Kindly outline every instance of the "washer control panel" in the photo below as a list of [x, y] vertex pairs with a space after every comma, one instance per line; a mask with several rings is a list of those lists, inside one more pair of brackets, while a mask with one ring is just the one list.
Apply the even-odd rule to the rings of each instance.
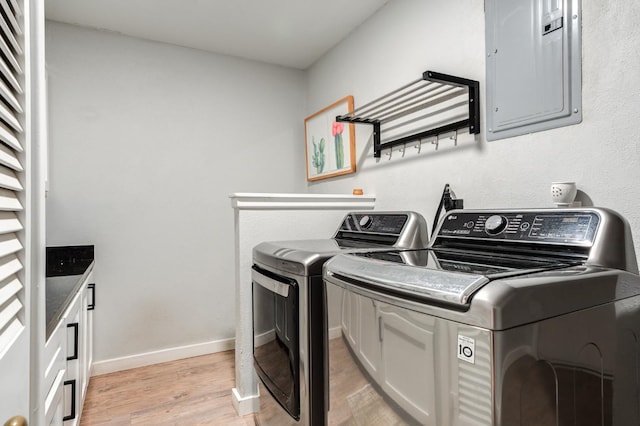
[[438, 232], [438, 237], [472, 238], [476, 239], [558, 243], [581, 244], [588, 244], [593, 243], [600, 220], [599, 216], [596, 212], [585, 210], [558, 211], [548, 210], [517, 212], [513, 211], [460, 211], [450, 211], [444, 218]]

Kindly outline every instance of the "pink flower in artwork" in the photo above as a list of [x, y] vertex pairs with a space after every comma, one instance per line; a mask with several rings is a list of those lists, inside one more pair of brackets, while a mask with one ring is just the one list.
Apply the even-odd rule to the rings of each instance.
[[343, 123], [339, 122], [333, 122], [332, 129], [332, 134], [334, 137], [339, 134], [342, 134], [344, 127]]

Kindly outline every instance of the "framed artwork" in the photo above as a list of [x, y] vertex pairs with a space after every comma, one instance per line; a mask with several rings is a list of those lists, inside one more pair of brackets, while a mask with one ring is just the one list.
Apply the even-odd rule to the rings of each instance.
[[353, 123], [336, 122], [336, 117], [353, 111], [353, 96], [348, 96], [305, 118], [305, 137], [307, 181], [313, 181], [356, 172], [355, 151], [355, 128]]

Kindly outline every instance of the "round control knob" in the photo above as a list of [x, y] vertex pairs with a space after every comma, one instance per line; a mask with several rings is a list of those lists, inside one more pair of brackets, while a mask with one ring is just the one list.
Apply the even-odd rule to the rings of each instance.
[[488, 234], [492, 235], [496, 235], [502, 232], [506, 227], [508, 222], [506, 218], [502, 216], [498, 215], [492, 215], [486, 220], [485, 225], [485, 230]]
[[373, 220], [370, 216], [366, 215], [362, 217], [361, 218], [359, 222], [361, 228], [369, 228], [373, 222]]

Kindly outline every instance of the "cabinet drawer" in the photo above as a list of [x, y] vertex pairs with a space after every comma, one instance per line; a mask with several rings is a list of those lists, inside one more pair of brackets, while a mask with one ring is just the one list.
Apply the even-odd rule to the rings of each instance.
[[64, 319], [66, 326], [66, 340], [67, 344], [66, 347], [67, 361], [73, 360], [77, 360], [79, 356], [80, 345], [79, 338], [80, 334], [81, 306], [84, 300], [83, 295], [83, 288], [81, 287], [69, 306], [64, 315]]
[[54, 382], [46, 397], [44, 406], [45, 410], [45, 425], [50, 426], [58, 426], [62, 425], [63, 413], [63, 387], [64, 371], [60, 371], [58, 375], [55, 377]]
[[44, 377], [44, 388], [48, 392], [51, 388], [59, 372], [66, 370], [66, 338], [67, 334], [65, 322], [63, 318], [59, 323], [45, 344], [44, 351], [45, 368]]

